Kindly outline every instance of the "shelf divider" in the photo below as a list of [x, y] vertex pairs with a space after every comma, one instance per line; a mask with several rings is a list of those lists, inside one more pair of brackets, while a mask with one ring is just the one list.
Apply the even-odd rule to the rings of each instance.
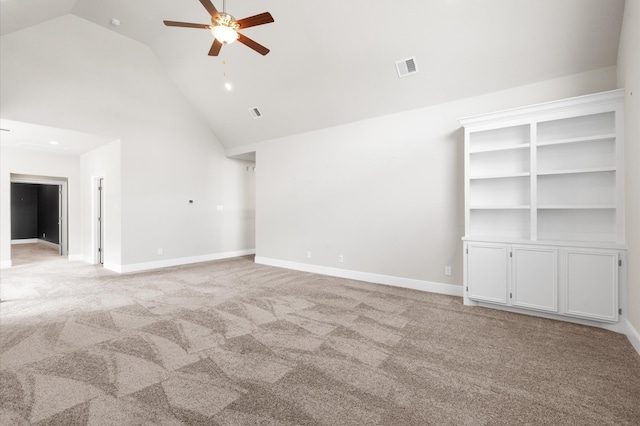
[[586, 204], [582, 205], [574, 204], [576, 205], [568, 204], [551, 204], [547, 205], [538, 205], [537, 209], [553, 210], [551, 209], [560, 210], [577, 210], [600, 209], [616, 209], [616, 206], [613, 204]]
[[590, 136], [571, 138], [554, 140], [546, 141], [538, 141], [536, 145], [540, 147], [545, 146], [549, 146], [562, 144], [577, 143], [589, 142], [600, 141], [614, 141], [616, 137], [615, 133], [610, 133], [612, 134], [607, 134]]
[[496, 174], [490, 175], [470, 176], [469, 178], [470, 180], [493, 179], [505, 178], [522, 177], [529, 177], [531, 174], [528, 172], [521, 172], [519, 173], [514, 173]]
[[506, 146], [500, 146], [481, 148], [472, 149], [468, 152], [471, 154], [484, 153], [502, 151], [530, 148], [531, 144], [527, 143], [525, 144], [517, 144]]
[[538, 170], [537, 173], [538, 176], [553, 175], [574, 174], [587, 173], [615, 172], [617, 167], [592, 167], [590, 168], [569, 169], [561, 170], [548, 170], [542, 171]]
[[488, 205], [486, 206], [470, 206], [471, 211], [472, 210], [517, 210], [528, 209], [532, 207], [529, 205], [508, 205], [504, 206], [498, 205]]

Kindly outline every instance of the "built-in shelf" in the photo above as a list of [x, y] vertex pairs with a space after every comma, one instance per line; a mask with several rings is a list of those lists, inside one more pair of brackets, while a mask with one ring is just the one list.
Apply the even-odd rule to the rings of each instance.
[[576, 143], [581, 143], [595, 141], [613, 141], [616, 137], [615, 133], [612, 134], [598, 135], [587, 137], [580, 137], [563, 139], [547, 141], [539, 141], [536, 146], [545, 146], [565, 144]]
[[619, 318], [618, 303], [626, 303], [617, 293], [622, 286], [620, 264], [624, 265], [624, 193], [622, 185], [623, 167], [623, 119], [624, 89], [601, 93], [460, 119], [465, 131], [465, 225], [464, 250], [464, 304], [487, 304], [522, 313], [537, 311], [558, 319], [579, 318], [593, 321], [615, 323]]
[[529, 149], [531, 144], [527, 143], [525, 144], [518, 144], [503, 146], [491, 146], [484, 148], [477, 148], [471, 151], [470, 154], [474, 154], [483, 153], [503, 151], [523, 149]]
[[490, 179], [511, 178], [516, 177], [526, 177], [530, 176], [530, 172], [522, 172], [520, 173], [498, 173], [490, 175], [474, 176], [469, 177], [469, 179], [473, 180]]
[[567, 210], [598, 209], [616, 209], [616, 206], [614, 204], [608, 205], [597, 205], [593, 204], [589, 205], [583, 205], [561, 204], [555, 204], [553, 205], [538, 205], [537, 208], [547, 210]]
[[623, 90], [609, 92], [461, 119], [465, 129], [465, 236], [470, 237], [522, 238], [534, 241], [546, 239], [618, 244], [624, 243], [622, 174], [623, 154], [622, 110], [624, 97]]
[[470, 206], [471, 211], [472, 210], [511, 210], [530, 209], [530, 205], [516, 205], [512, 206], [506, 205], [507, 206], [499, 205], [489, 205], [487, 206]]
[[536, 246], [555, 246], [560, 247], [567, 246], [585, 248], [592, 248], [596, 247], [601, 249], [612, 250], [625, 250], [626, 248], [625, 244], [609, 243], [599, 243], [580, 241], [557, 240], [549, 239], [541, 241], [537, 240], [531, 240], [527, 238], [509, 238], [488, 236], [462, 237], [463, 242], [479, 242], [477, 241], [494, 243], [517, 244]]
[[590, 173], [611, 172], [615, 172], [617, 167], [592, 167], [590, 168], [570, 169], [566, 169], [537, 171], [537, 175], [554, 175], [573, 174]]

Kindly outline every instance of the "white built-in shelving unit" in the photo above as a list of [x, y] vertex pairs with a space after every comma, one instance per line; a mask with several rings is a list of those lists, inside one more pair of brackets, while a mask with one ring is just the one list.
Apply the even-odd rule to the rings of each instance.
[[625, 253], [624, 229], [623, 118], [623, 89], [460, 119], [465, 131], [465, 304], [488, 303], [516, 309], [531, 309], [556, 315], [617, 323], [620, 314], [619, 273]]

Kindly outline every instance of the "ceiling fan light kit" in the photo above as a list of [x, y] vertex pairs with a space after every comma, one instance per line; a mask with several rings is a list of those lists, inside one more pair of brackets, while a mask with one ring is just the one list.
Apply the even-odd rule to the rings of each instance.
[[270, 50], [239, 32], [239, 30], [268, 23], [275, 22], [269, 11], [264, 13], [237, 20], [232, 16], [226, 13], [224, 2], [222, 13], [218, 11], [210, 0], [199, 0], [211, 16], [211, 25], [190, 23], [164, 20], [164, 25], [169, 26], [205, 29], [209, 29], [215, 38], [209, 52], [209, 56], [218, 56], [220, 50], [223, 45], [232, 43], [236, 40], [262, 55], [266, 55]]
[[232, 16], [225, 13], [221, 13], [218, 17], [212, 20], [213, 25], [211, 29], [212, 33], [217, 40], [224, 44], [230, 44], [237, 40], [239, 36], [237, 30], [240, 26], [237, 22]]

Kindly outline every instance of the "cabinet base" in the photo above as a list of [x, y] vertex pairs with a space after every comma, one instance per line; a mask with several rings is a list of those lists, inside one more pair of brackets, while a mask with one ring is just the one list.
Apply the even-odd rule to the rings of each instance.
[[473, 306], [500, 310], [513, 313], [561, 321], [605, 329], [611, 331], [627, 335], [628, 334], [625, 326], [626, 322], [626, 318], [621, 317], [619, 321], [615, 323], [609, 323], [583, 319], [564, 315], [536, 311], [509, 306], [504, 306], [470, 300], [471, 299], [464, 298], [463, 304], [471, 307]]

